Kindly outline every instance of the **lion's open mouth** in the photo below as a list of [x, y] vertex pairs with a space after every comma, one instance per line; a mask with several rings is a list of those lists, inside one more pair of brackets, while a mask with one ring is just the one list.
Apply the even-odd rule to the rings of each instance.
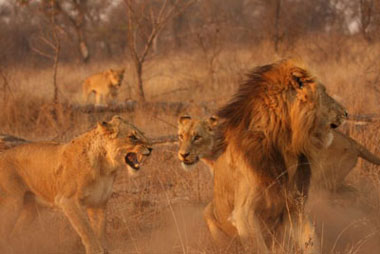
[[334, 123], [331, 123], [330, 126], [330, 128], [335, 129], [339, 126], [338, 125]]
[[137, 154], [133, 152], [128, 153], [125, 157], [125, 161], [131, 168], [135, 170], [139, 170], [140, 166], [140, 164], [138, 160]]

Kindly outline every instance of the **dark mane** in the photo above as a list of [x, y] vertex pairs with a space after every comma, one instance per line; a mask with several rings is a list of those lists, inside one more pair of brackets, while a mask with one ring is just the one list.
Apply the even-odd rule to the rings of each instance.
[[252, 104], [253, 98], [260, 94], [263, 88], [262, 84], [266, 81], [263, 74], [273, 69], [275, 64], [266, 65], [257, 67], [247, 74], [247, 78], [245, 82], [240, 85], [238, 90], [228, 104], [224, 106], [216, 113], [218, 117], [224, 120], [224, 125], [229, 126], [235, 128], [242, 124], [246, 127], [248, 127], [251, 117]]

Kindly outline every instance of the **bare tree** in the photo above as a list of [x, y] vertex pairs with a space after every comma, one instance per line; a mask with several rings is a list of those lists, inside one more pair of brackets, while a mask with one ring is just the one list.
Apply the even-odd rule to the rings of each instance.
[[[86, 15], [88, 11], [88, 7], [87, 0], [41, 0], [40, 3], [41, 9], [45, 14], [49, 9], [54, 10], [54, 22], [61, 25], [62, 30], [65, 29], [68, 34], [70, 33], [69, 29], [73, 29], [76, 35], [77, 40], [78, 50], [81, 56], [81, 58], [85, 63], [89, 58], [89, 52], [85, 34], [85, 27]], [[27, 6], [33, 2], [30, 0], [17, 0], [20, 6]], [[58, 16], [62, 17], [58, 20]]]
[[5, 104], [7, 100], [7, 93], [12, 94], [12, 92], [9, 85], [8, 79], [5, 73], [0, 69], [0, 76], [2, 80], [3, 86], [3, 103]]
[[371, 41], [371, 38], [369, 32], [369, 28], [372, 22], [374, 9], [374, 1], [372, 0], [359, 0], [360, 26], [360, 30], [363, 37], [367, 42]]
[[143, 66], [152, 50], [152, 47], [160, 33], [168, 23], [172, 19], [180, 14], [196, 0], [190, 0], [186, 1], [182, 0], [173, 0], [175, 1], [166, 0], [162, 1], [162, 4], [148, 0], [139, 1], [131, 0], [124, 0], [127, 13], [127, 43], [130, 55], [133, 61], [134, 67], [137, 77], [137, 84], [139, 100], [141, 101], [145, 101], [145, 95], [142, 76], [143, 76]]
[[86, 21], [85, 17], [87, 10], [87, 0], [72, 0], [68, 2], [69, 4], [69, 8], [62, 8], [62, 5], [60, 1], [55, 1], [56, 8], [70, 23], [74, 29], [76, 34], [79, 51], [83, 61], [86, 62], [89, 58], [89, 52], [87, 44], [84, 30], [85, 26], [85, 21]]
[[39, 55], [44, 57], [53, 61], [53, 79], [52, 79], [54, 91], [53, 96], [53, 101], [56, 105], [58, 102], [58, 96], [57, 73], [60, 54], [61, 47], [61, 43], [59, 35], [59, 32], [62, 32], [62, 29], [57, 25], [56, 20], [56, 16], [57, 14], [54, 1], [44, 1], [44, 8], [41, 9], [46, 17], [48, 29], [43, 29], [41, 26], [40, 33], [36, 40], [36, 45], [31, 45], [32, 50]]

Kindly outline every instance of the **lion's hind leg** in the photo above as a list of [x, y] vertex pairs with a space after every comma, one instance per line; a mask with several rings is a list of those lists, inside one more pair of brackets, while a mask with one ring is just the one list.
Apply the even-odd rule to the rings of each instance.
[[223, 246], [225, 245], [231, 241], [226, 234], [222, 230], [218, 221], [216, 220], [213, 209], [213, 204], [211, 201], [206, 207], [204, 210], [203, 215], [211, 235], [214, 240], [219, 246]]
[[27, 192], [24, 197], [23, 207], [21, 212], [12, 231], [11, 236], [12, 237], [16, 236], [14, 235], [19, 235], [22, 231], [22, 229], [28, 226], [33, 222], [36, 217], [38, 212], [37, 207], [34, 196], [32, 193]]
[[[232, 213], [231, 220], [232, 223], [236, 228], [241, 241], [246, 251], [250, 253], [259, 253], [266, 254], [270, 253], [268, 248], [264, 237], [259, 219], [256, 214], [255, 195], [254, 191], [248, 189], [247, 192], [243, 191], [237, 194], [240, 196], [235, 205], [235, 207]], [[244, 188], [241, 189], [244, 190]]]
[[9, 248], [9, 241], [11, 237], [11, 233], [18, 218], [23, 208], [23, 196], [24, 194], [21, 188], [17, 188], [17, 185], [11, 186], [10, 182], [4, 184], [5, 180], [0, 187], [0, 252], [5, 253], [4, 248]]

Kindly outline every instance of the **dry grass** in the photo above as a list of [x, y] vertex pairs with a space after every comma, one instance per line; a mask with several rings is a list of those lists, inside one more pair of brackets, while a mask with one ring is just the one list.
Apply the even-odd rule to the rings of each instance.
[[[361, 42], [340, 40], [338, 45], [333, 39], [321, 38], [311, 38], [298, 44], [281, 56], [275, 55], [265, 44], [241, 48], [232, 48], [221, 53], [215, 64], [217, 71], [210, 76], [207, 65], [200, 52], [177, 53], [148, 63], [145, 69], [145, 79], [147, 99], [157, 104], [139, 108], [135, 112], [123, 113], [151, 137], [176, 133], [176, 118], [183, 110], [195, 115], [207, 115], [227, 101], [246, 72], [255, 65], [271, 62], [285, 56], [301, 57], [327, 87], [330, 92], [347, 107], [350, 113], [375, 113], [379, 111], [379, 45], [367, 45]], [[218, 249], [211, 240], [202, 217], [203, 208], [212, 195], [212, 178], [205, 165], [199, 164], [189, 173], [182, 170], [176, 156], [176, 144], [157, 146], [150, 160], [138, 178], [129, 179], [124, 171], [119, 175], [108, 209], [107, 233], [110, 253], [242, 253], [233, 243], [229, 249]], [[347, 190], [334, 195], [321, 193], [311, 198], [309, 210], [316, 223], [323, 247], [323, 253], [367, 254], [380, 252], [380, 215], [380, 179], [377, 167], [361, 161], [347, 179]], [[6, 133], [32, 140], [51, 140], [66, 141], [94, 126], [97, 121], [110, 118], [113, 113], [81, 113], [73, 107], [52, 105], [51, 69], [42, 70], [18, 66], [5, 69], [12, 92], [5, 101], [0, 101], [0, 133]], [[84, 253], [78, 238], [64, 217], [49, 210], [41, 210], [39, 218], [22, 236], [15, 240], [13, 253]], [[132, 98], [136, 92], [133, 87], [135, 78], [128, 63], [102, 62], [88, 65], [60, 65], [58, 76], [62, 103], [73, 105], [81, 104], [81, 83], [86, 76], [110, 67], [126, 66], [127, 70], [119, 102]], [[348, 123], [341, 128], [373, 151], [380, 155], [378, 124], [358, 126]], [[181, 110], [159, 106], [166, 102], [185, 102], [187, 106]]]

